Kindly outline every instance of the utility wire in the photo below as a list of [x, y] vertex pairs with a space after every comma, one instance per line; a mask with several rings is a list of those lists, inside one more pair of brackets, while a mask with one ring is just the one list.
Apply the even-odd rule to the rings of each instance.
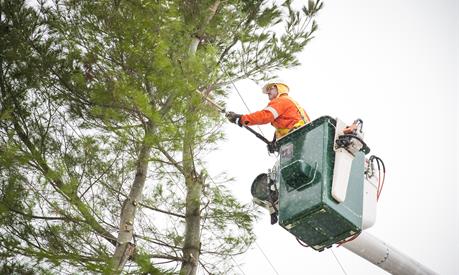
[[[252, 113], [250, 109], [243, 98], [241, 94], [236, 86], [234, 82], [230, 77], [226, 71], [222, 66], [221, 68], [222, 70], [229, 79], [232, 85], [235, 89], [238, 95], [242, 101], [246, 108], [249, 113]], [[264, 136], [264, 134], [260, 126], [257, 126], [257, 127], [263, 136]]]
[[240, 98], [245, 106], [249, 113], [251, 113], [251, 111], [248, 106], [244, 99], [243, 98], [241, 94], [237, 88], [234, 82], [231, 79], [231, 82], [237, 93]]
[[[251, 111], [241, 94], [238, 89], [234, 82], [229, 76], [225, 69], [222, 66], [222, 70], [230, 80], [230, 81], [232, 84], [238, 95], [242, 101], [249, 113], [251, 113]], [[265, 258], [268, 262], [273, 270], [277, 275], [279, 275], [278, 271], [276, 269], [263, 250], [259, 245], [257, 241], [255, 241], [255, 243], [258, 248], [262, 253]], [[257, 126], [257, 127], [263, 136], [264, 134], [260, 126]], [[234, 262], [234, 259], [233, 260]]]
[[231, 257], [232, 261], [235, 263], [237, 268], [241, 271], [243, 275], [246, 275], [244, 271], [242, 270], [240, 266], [236, 261], [232, 255]]
[[[263, 255], [270, 265], [275, 273], [278, 275], [280, 275], [279, 274], [276, 269], [271, 262], [264, 252], [260, 246], [259, 246], [257, 241], [255, 241], [255, 243], [258, 248], [262, 253]], [[236, 265], [241, 272], [245, 275], [244, 271], [240, 268], [238, 263], [236, 261], [232, 255], [230, 255], [231, 259], [236, 263]], [[221, 191], [219, 187], [215, 182], [211, 176], [209, 174], [209, 177], [210, 181], [214, 184], [217, 189], [217, 190]], [[211, 233], [215, 236], [217, 235], [211, 230]], [[200, 164], [202, 165], [201, 161]]]
[[268, 262], [276, 274], [279, 275], [278, 271], [275, 268], [269, 259], [266, 255], [261, 247], [259, 246], [257, 241], [255, 241], [256, 244], [259, 249], [262, 253], [265, 258]]
[[334, 252], [332, 248], [330, 248], [331, 251], [334, 257], [338, 263], [341, 269], [345, 275], [347, 275], [346, 271], [345, 270], [337, 257]]
[[[229, 255], [231, 259], [236, 265], [237, 268], [241, 271], [243, 275], [246, 275], [232, 255]], [[208, 177], [211, 181], [216, 187], [219, 191], [221, 191], [218, 186], [210, 175]], [[176, 185], [183, 195], [186, 195], [184, 190], [179, 186], [181, 185]], [[216, 237], [218, 236], [213, 230], [209, 228], [210, 233]], [[173, 180], [171, 176], [170, 176], [168, 172], [167, 174], [171, 180]], [[200, 236], [203, 228], [201, 226], [200, 231]], [[201, 161], [199, 159], [199, 161], [202, 167], [203, 166]], [[198, 269], [201, 268], [199, 265], [197, 267]], [[201, 238], [201, 236], [199, 237]], [[191, 273], [191, 270], [190, 271]]]
[[[243, 275], [246, 275], [232, 255], [229, 254], [229, 255], [231, 259], [236, 265], [237, 268], [241, 271]], [[213, 184], [214, 184], [217, 189], [217, 190], [221, 192], [220, 188], [214, 180], [212, 176], [208, 175], [208, 177]], [[217, 235], [209, 226], [209, 229], [210, 233], [216, 237], [217, 237]], [[198, 160], [201, 166], [204, 166], [201, 161], [202, 160]], [[202, 229], [204, 228], [201, 228], [201, 230], [200, 234], [202, 233]]]

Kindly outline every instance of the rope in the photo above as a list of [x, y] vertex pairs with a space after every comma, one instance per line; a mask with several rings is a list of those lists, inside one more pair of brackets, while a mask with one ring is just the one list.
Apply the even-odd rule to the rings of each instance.
[[347, 275], [346, 271], [345, 270], [337, 257], [334, 252], [332, 248], [330, 248], [331, 251], [334, 257], [338, 263], [341, 269], [345, 275]]

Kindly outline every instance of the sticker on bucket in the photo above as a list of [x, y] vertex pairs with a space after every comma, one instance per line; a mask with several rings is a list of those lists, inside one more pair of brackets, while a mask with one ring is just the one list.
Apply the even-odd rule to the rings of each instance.
[[289, 143], [284, 145], [280, 148], [280, 157], [282, 162], [290, 160], [293, 156], [293, 143]]

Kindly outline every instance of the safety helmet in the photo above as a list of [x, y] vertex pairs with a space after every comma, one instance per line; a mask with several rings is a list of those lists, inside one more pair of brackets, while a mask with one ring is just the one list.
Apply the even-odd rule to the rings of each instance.
[[267, 94], [269, 89], [274, 86], [276, 86], [278, 91], [278, 96], [280, 96], [282, 94], [288, 94], [289, 92], [289, 87], [285, 83], [278, 81], [274, 82], [270, 82], [264, 85], [262, 89], [262, 92], [266, 94]]

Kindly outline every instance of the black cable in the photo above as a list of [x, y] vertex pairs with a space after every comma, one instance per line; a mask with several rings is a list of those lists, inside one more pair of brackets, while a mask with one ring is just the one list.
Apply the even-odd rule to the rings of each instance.
[[[362, 144], [362, 148], [359, 150], [366, 154], [370, 152], [370, 149], [365, 142], [361, 138], [356, 135], [352, 134], [342, 134], [344, 135], [340, 135], [337, 141], [337, 144], [340, 145], [338, 142], [339, 142], [345, 138], [352, 139], [350, 138], [354, 138], [356, 139]], [[340, 146], [343, 147], [345, 146]]]
[[381, 161], [383, 160], [378, 157], [375, 158], [379, 161], [377, 162], [380, 162], [383, 168], [383, 173], [387, 172], [386, 171], [384, 163], [385, 162]]
[[[379, 172], [378, 178], [377, 197], [378, 200], [382, 191], [383, 186], [384, 186], [386, 170], [385, 165], [381, 158], [378, 157], [374, 155], [373, 155], [369, 157], [370, 165], [373, 165], [373, 161], [375, 161], [377, 165], [378, 169], [378, 174]], [[381, 169], [382, 167], [383, 176], [381, 180], [381, 177]]]
[[381, 158], [378, 157], [374, 155], [371, 155], [369, 159], [370, 163], [372, 163], [374, 159], [375, 161], [376, 159], [376, 162], [378, 166], [378, 171], [382, 166], [383, 170], [383, 173], [387, 172], [386, 171], [385, 165]]

